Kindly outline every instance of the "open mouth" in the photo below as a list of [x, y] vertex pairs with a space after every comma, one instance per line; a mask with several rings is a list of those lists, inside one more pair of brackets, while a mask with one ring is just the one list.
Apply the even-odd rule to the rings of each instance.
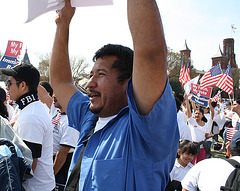
[[100, 97], [101, 94], [99, 92], [95, 91], [89, 91], [88, 96], [90, 99], [93, 99], [97, 97]]

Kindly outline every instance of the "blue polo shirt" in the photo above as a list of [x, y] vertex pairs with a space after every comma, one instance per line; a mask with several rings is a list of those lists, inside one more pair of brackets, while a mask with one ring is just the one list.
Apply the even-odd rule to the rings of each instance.
[[[160, 99], [156, 103], [152, 111], [146, 116], [139, 115], [133, 99], [132, 90], [132, 83], [130, 79], [127, 90], [128, 96], [128, 106], [122, 109], [115, 118], [109, 121], [105, 127], [92, 135], [89, 140], [82, 160], [79, 190], [90, 191], [90, 190], [99, 191], [151, 191], [164, 190], [168, 180], [169, 174], [175, 162], [179, 138], [179, 132], [177, 122], [177, 115], [175, 101], [168, 81], [164, 91]], [[82, 141], [88, 134], [91, 129], [95, 127], [96, 122], [98, 118], [89, 111], [89, 99], [79, 91], [72, 96], [69, 102], [67, 111], [69, 119], [69, 124], [80, 132], [79, 140], [73, 156], [70, 172], [76, 163], [83, 147]]]

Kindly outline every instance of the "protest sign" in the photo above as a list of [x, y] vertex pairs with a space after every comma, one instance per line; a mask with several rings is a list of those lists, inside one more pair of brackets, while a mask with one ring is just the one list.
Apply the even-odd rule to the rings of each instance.
[[19, 61], [23, 44], [23, 43], [19, 41], [15, 41], [9, 40], [7, 46], [7, 48], [4, 55], [2, 57], [0, 61], [0, 68], [10, 68], [16, 65]]
[[[30, 22], [31, 21], [37, 17], [43, 14], [52, 10], [61, 10], [64, 6], [64, 0], [28, 0], [28, 18], [26, 22]], [[74, 7], [93, 6], [111, 5], [113, 4], [113, 0], [71, 0], [71, 5]]]
[[206, 107], [208, 106], [208, 100], [210, 99], [212, 91], [212, 87], [211, 89], [210, 87], [202, 89], [200, 86], [200, 85], [195, 84], [191, 84], [192, 100], [201, 106]]

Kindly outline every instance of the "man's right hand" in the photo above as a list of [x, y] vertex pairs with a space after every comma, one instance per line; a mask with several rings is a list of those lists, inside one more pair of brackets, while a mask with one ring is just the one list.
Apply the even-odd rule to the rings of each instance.
[[60, 10], [55, 11], [57, 12], [57, 14], [55, 20], [55, 21], [57, 25], [63, 22], [63, 23], [67, 23], [69, 25], [72, 18], [75, 13], [75, 9], [77, 8], [71, 6], [70, 0], [65, 0], [65, 6]]

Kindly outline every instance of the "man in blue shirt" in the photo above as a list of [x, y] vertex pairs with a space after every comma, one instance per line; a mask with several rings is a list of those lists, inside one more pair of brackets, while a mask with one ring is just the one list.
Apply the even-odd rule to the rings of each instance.
[[128, 0], [128, 21], [133, 40], [134, 52], [129, 48], [119, 45], [108, 44], [97, 51], [93, 59], [94, 63], [87, 86], [89, 92], [87, 96], [78, 91], [73, 83], [68, 52], [69, 25], [76, 9], [70, 6], [70, 0], [65, 0], [65, 6], [59, 13], [56, 19], [57, 26], [50, 64], [50, 81], [58, 100], [68, 115], [70, 125], [80, 132], [79, 140], [73, 156], [71, 168], [76, 164], [83, 148], [83, 142], [90, 131], [94, 131], [87, 144], [82, 160], [79, 185], [79, 190], [117, 191], [152, 190], [164, 190], [171, 170], [175, 161], [179, 138], [177, 122], [175, 101], [167, 77], [167, 51], [160, 14], [155, 0]]

